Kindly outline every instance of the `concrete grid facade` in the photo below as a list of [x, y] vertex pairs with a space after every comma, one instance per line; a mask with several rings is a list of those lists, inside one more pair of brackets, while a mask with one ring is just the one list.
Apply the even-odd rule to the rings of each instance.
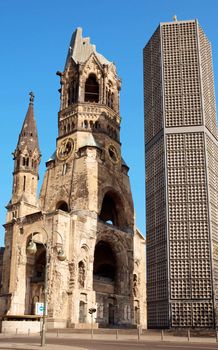
[[218, 153], [215, 100], [211, 46], [197, 20], [175, 22], [161, 23], [147, 44], [144, 49], [144, 77], [146, 177], [147, 243], [147, 287], [148, 327], [214, 327], [217, 322], [218, 286]]

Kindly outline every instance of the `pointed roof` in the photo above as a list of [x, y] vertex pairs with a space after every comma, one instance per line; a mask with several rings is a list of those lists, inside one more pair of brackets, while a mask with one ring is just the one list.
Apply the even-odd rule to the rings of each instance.
[[73, 32], [67, 57], [65, 67], [65, 69], [70, 58], [72, 58], [76, 64], [86, 62], [92, 53], [96, 53], [95, 54], [102, 65], [104, 64], [108, 65], [112, 63], [106, 59], [103, 55], [99, 54], [96, 50], [96, 46], [90, 43], [90, 39], [89, 37], [83, 38], [82, 35], [82, 28], [79, 27]]
[[18, 142], [16, 149], [21, 151], [22, 150], [26, 148], [31, 151], [37, 150], [40, 154], [38, 142], [38, 137], [36, 124], [34, 116], [34, 95], [31, 91], [29, 94], [30, 96], [30, 100], [29, 105], [23, 124], [19, 137]]

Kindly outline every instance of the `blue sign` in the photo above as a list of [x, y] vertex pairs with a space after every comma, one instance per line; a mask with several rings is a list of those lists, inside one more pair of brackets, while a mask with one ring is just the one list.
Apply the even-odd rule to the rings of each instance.
[[35, 307], [35, 315], [42, 316], [43, 316], [44, 310], [44, 303], [40, 302], [36, 302]]

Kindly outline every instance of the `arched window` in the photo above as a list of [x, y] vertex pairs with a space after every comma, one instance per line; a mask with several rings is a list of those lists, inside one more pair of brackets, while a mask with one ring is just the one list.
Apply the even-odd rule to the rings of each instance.
[[116, 206], [113, 199], [110, 195], [106, 194], [104, 198], [100, 215], [100, 219], [106, 222], [107, 223], [115, 225], [117, 224], [117, 219]]
[[[35, 254], [32, 258], [32, 259], [27, 261], [27, 264], [31, 265], [31, 270], [29, 267], [28, 272], [32, 271], [31, 272], [31, 282], [35, 283], [39, 283], [44, 282], [45, 276], [46, 255], [46, 250], [45, 246], [41, 243], [36, 242], [36, 245], [37, 249]], [[27, 246], [29, 245], [30, 239], [28, 239], [27, 242]]]
[[23, 179], [23, 191], [25, 191], [26, 187], [26, 176], [24, 176]]
[[94, 124], [94, 128], [96, 129], [100, 129], [100, 124], [97, 120]]
[[85, 129], [89, 128], [88, 127], [88, 121], [86, 120], [85, 119], [83, 124]]
[[114, 225], [118, 227], [125, 227], [126, 222], [124, 208], [120, 198], [117, 194], [111, 191], [110, 191], [105, 194], [102, 204], [101, 211], [99, 217], [99, 219], [103, 221], [108, 224]]
[[110, 89], [106, 88], [106, 103], [112, 110], [114, 107], [114, 94], [113, 91], [112, 93]]
[[115, 256], [110, 246], [107, 242], [101, 241], [99, 242], [98, 242], [95, 248], [94, 259], [94, 275], [96, 279], [107, 279], [111, 281], [111, 282], [115, 280], [116, 274], [116, 261]]
[[76, 81], [74, 81], [68, 89], [68, 106], [77, 102], [78, 96], [78, 85]]
[[61, 210], [67, 212], [69, 212], [69, 209], [67, 203], [65, 201], [61, 201], [57, 203], [56, 208], [56, 209]]
[[[45, 249], [41, 244], [37, 244], [37, 254], [35, 258], [34, 272], [34, 276], [33, 277], [34, 282], [44, 282], [45, 266], [45, 258], [46, 260], [45, 253]], [[38, 252], [39, 250], [39, 254]]]
[[99, 85], [94, 74], [90, 74], [86, 81], [85, 86], [85, 102], [94, 102], [98, 103], [99, 101]]

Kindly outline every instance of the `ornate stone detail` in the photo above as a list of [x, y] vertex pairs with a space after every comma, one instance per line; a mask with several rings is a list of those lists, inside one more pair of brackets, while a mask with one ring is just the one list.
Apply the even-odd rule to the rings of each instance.
[[78, 280], [79, 286], [80, 288], [84, 288], [85, 284], [85, 276], [86, 274], [85, 265], [83, 261], [80, 261], [78, 267]]
[[67, 138], [63, 140], [62, 140], [59, 145], [57, 151], [57, 158], [60, 160], [66, 160], [72, 153], [74, 149], [74, 142], [72, 138]]
[[75, 285], [75, 265], [74, 261], [71, 261], [69, 264], [69, 292], [73, 292], [72, 291]]
[[110, 144], [108, 147], [107, 152], [108, 150], [109, 159], [114, 163], [118, 163], [120, 159], [119, 156], [119, 154], [116, 148], [113, 144]]

